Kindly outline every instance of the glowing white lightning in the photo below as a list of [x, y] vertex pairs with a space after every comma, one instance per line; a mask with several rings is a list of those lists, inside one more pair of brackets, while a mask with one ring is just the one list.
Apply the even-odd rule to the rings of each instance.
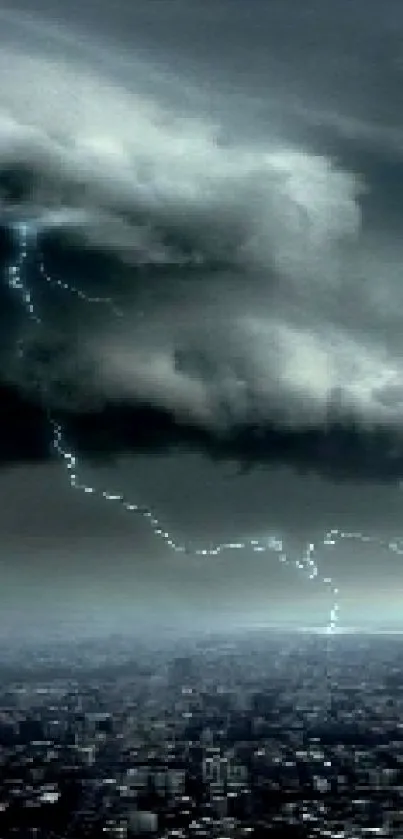
[[115, 304], [112, 298], [95, 296], [90, 296], [75, 286], [65, 282], [59, 278], [55, 278], [48, 273], [46, 269], [42, 252], [38, 249], [38, 264], [39, 272], [42, 278], [49, 286], [66, 292], [89, 304], [103, 304], [109, 307], [115, 316], [122, 317], [123, 313]]
[[[62, 425], [48, 412], [53, 452], [62, 460], [71, 488], [87, 494], [95, 494], [107, 501], [118, 503], [129, 513], [134, 513], [147, 520], [155, 536], [163, 540], [171, 550], [177, 553], [191, 553], [204, 557], [217, 556], [224, 552], [238, 550], [250, 550], [255, 553], [270, 552], [276, 553], [280, 562], [294, 566], [308, 575], [309, 580], [319, 580], [330, 593], [331, 603], [326, 631], [330, 634], [337, 630], [339, 619], [339, 590], [330, 576], [320, 576], [316, 555], [319, 549], [335, 545], [341, 540], [352, 540], [376, 544], [403, 556], [403, 538], [387, 541], [359, 532], [344, 532], [336, 529], [326, 532], [321, 540], [318, 548], [313, 542], [309, 542], [299, 558], [293, 559], [286, 553], [282, 539], [275, 536], [259, 539], [248, 539], [236, 542], [217, 544], [194, 550], [185, 544], [177, 542], [163, 526], [160, 520], [149, 507], [127, 500], [122, 494], [100, 489], [81, 481], [78, 474], [79, 463], [77, 454], [68, 446]], [[28, 279], [29, 259], [36, 260], [42, 278], [50, 285], [55, 285], [63, 291], [75, 295], [89, 303], [106, 303], [114, 313], [120, 314], [110, 298], [92, 298], [67, 283], [52, 278], [46, 271], [38, 242], [39, 232], [45, 228], [45, 220], [30, 219], [25, 221], [12, 221], [11, 227], [15, 236], [17, 253], [15, 260], [6, 270], [6, 280], [11, 290], [17, 292], [27, 317], [39, 327], [43, 325], [35, 304], [34, 296], [29, 287]], [[19, 340], [19, 351], [23, 356], [25, 351], [23, 339]]]

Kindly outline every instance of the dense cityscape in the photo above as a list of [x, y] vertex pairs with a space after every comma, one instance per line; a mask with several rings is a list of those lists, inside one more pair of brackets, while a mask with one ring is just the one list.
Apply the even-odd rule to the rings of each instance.
[[403, 526], [403, 234], [403, 1], [390, 0], [0, 0], [0, 839], [334, 839], [403, 838]]
[[328, 836], [349, 839], [373, 835], [401, 837], [403, 828], [403, 668], [403, 637], [398, 635], [325, 635], [256, 630], [227, 636], [200, 636], [181, 641], [171, 638], [156, 640], [114, 637], [106, 641], [66, 642], [17, 650], [4, 644], [1, 652], [0, 737], [1, 783], [0, 806], [0, 837], [60, 838], [149, 836], [164, 839], [171, 837], [293, 837], [297, 839]]

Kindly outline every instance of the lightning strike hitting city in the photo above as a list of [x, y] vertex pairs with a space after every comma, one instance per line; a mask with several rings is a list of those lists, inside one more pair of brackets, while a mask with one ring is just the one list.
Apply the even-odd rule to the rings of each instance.
[[307, 839], [403, 836], [403, 522], [402, 137], [403, 11], [398, 0], [101, 0], [15, 0], [0, 0], [0, 746], [0, 839], [131, 839], [148, 834], [153, 839]]

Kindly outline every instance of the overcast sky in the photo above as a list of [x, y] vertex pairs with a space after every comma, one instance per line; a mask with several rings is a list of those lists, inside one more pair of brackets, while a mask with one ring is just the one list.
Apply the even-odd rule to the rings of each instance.
[[[99, 631], [136, 624], [227, 625], [273, 622], [326, 625], [331, 599], [320, 578], [330, 575], [339, 589], [341, 625], [398, 623], [403, 585], [402, 558], [385, 548], [355, 539], [327, 547], [320, 544], [329, 528], [361, 532], [381, 541], [403, 534], [403, 451], [401, 425], [403, 390], [401, 183], [403, 174], [402, 57], [403, 13], [398, 2], [263, 0], [168, 0], [17, 3], [9, 10], [0, 0], [0, 93], [1, 311], [0, 524], [2, 631], [39, 626], [94, 626]], [[52, 459], [48, 410], [60, 422], [69, 446], [77, 452], [87, 481], [150, 506], [174, 541], [189, 548], [179, 555], [155, 537], [145, 521], [106, 501], [71, 490], [63, 464]], [[314, 541], [320, 580], [310, 581], [271, 552], [227, 550], [218, 557], [197, 557], [193, 549], [223, 542], [267, 538], [280, 537], [292, 562]], [[8, 287], [6, 268], [18, 259], [19, 239], [12, 222], [29, 217], [39, 237], [23, 270], [41, 323], [31, 321], [17, 293]], [[84, 301], [82, 295], [113, 300], [113, 305]]]

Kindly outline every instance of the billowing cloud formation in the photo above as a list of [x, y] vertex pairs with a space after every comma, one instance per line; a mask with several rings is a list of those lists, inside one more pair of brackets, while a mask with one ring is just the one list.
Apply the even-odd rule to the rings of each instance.
[[[194, 256], [226, 259], [249, 265], [251, 260], [265, 267], [273, 266], [286, 271], [314, 270], [318, 250], [327, 250], [359, 229], [360, 215], [356, 200], [358, 186], [354, 177], [335, 168], [329, 160], [297, 150], [267, 145], [261, 149], [220, 142], [220, 129], [206, 120], [177, 115], [140, 94], [130, 93], [81, 67], [66, 62], [26, 57], [4, 50], [0, 55], [0, 73], [9, 80], [0, 97], [0, 158], [4, 175], [21, 167], [19, 184], [13, 180], [16, 201], [33, 203], [40, 211], [67, 209], [80, 221], [87, 212], [89, 230], [103, 226], [98, 241], [118, 249], [135, 262], [142, 245], [150, 262], [175, 259], [175, 248], [168, 247], [168, 235], [190, 242]], [[7, 202], [7, 176], [2, 194]], [[181, 264], [185, 255], [179, 251], [176, 258]]]
[[[42, 250], [65, 283], [77, 279], [70, 251], [81, 261], [78, 280], [84, 292], [96, 285], [106, 296], [123, 295], [124, 318], [114, 324], [112, 314], [99, 318], [92, 305], [84, 316], [81, 309], [52, 303], [52, 289], [46, 289], [47, 331], [32, 338], [34, 346], [48, 343], [50, 350], [39, 365], [41, 381], [7, 353], [6, 380], [31, 399], [42, 398], [45, 388], [51, 408], [78, 414], [104, 411], [109, 404], [145, 405], [173, 416], [173, 420], [222, 439], [251, 426], [286, 433], [323, 432], [335, 418], [371, 434], [376, 429], [399, 430], [403, 392], [402, 350], [396, 305], [402, 297], [398, 285], [399, 246], [394, 243], [392, 260], [389, 240], [368, 225], [364, 210], [370, 184], [352, 168], [289, 137], [265, 136], [252, 143], [230, 131], [223, 120], [192, 111], [185, 112], [141, 89], [133, 90], [94, 65], [37, 53], [27, 54], [5, 45], [0, 51], [0, 72], [7, 82], [0, 92], [0, 193], [4, 223], [20, 215], [38, 220], [43, 234]], [[44, 276], [33, 276], [32, 283], [42, 305]], [[39, 370], [36, 352], [30, 358]], [[96, 277], [95, 258], [102, 267]], [[63, 349], [53, 352], [60, 339]]]

